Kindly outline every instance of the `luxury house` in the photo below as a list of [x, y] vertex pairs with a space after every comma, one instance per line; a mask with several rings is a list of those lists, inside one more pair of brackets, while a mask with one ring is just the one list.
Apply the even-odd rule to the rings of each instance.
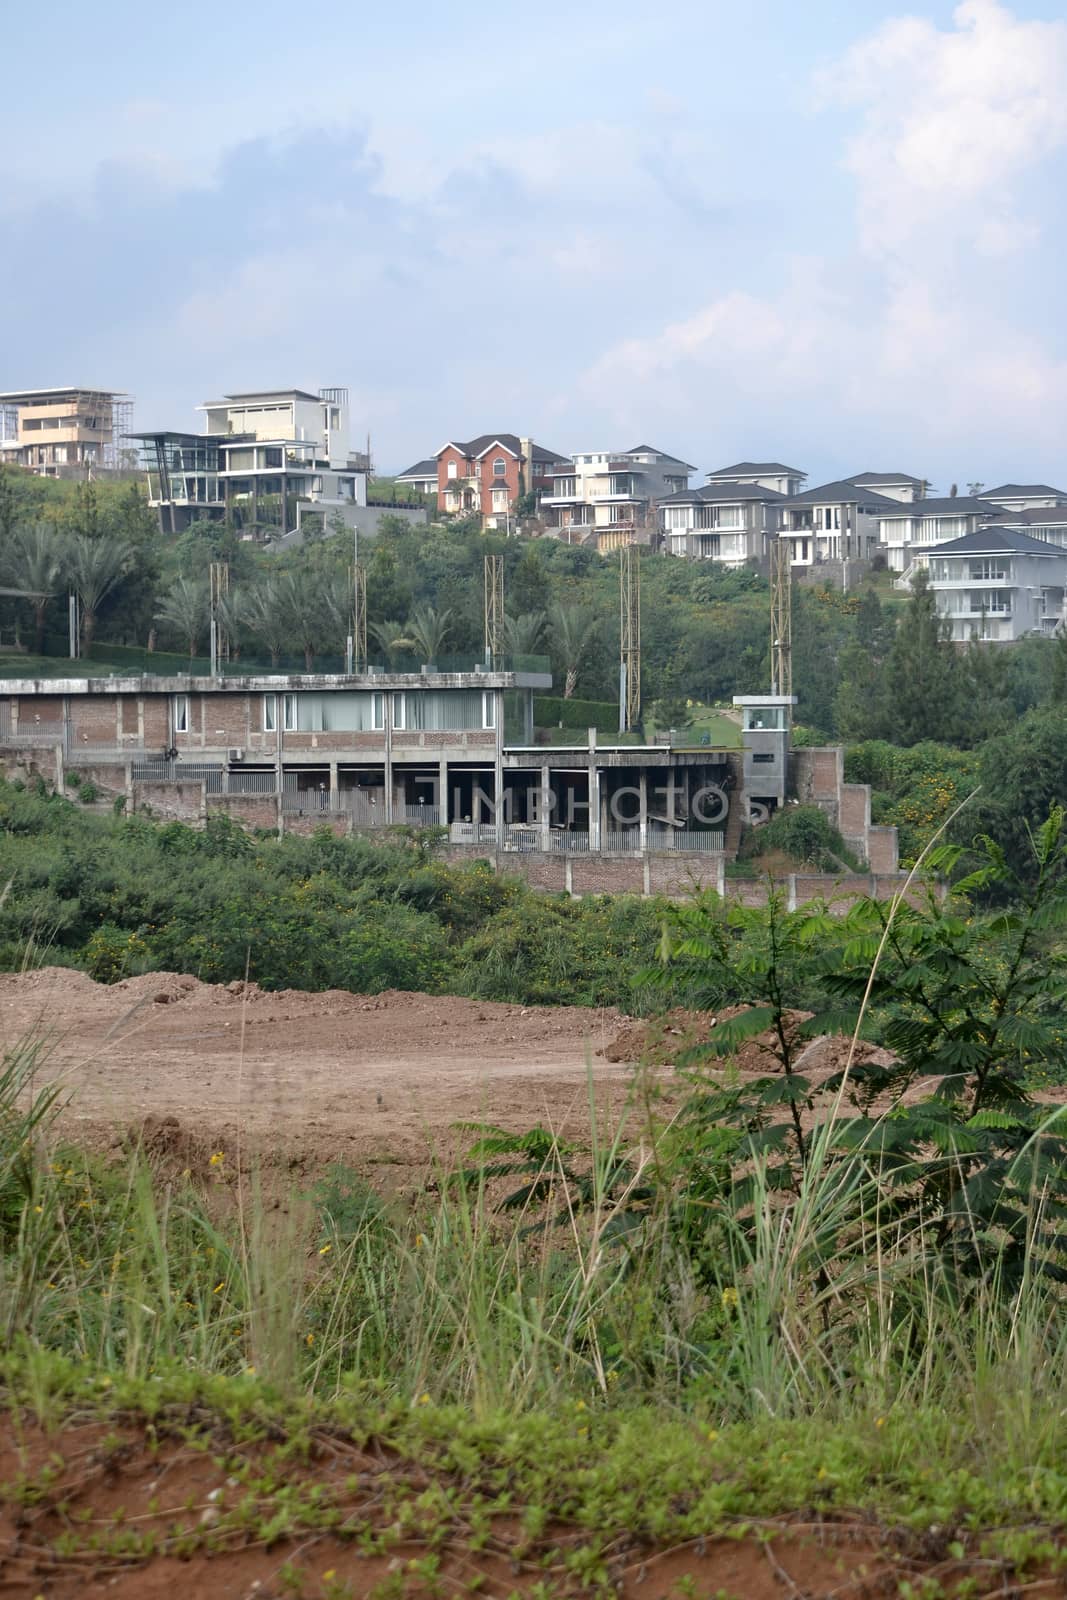
[[1048, 485], [1024, 485], [1008, 483], [991, 489], [981, 489], [979, 497], [1012, 512], [1067, 505], [1067, 493]]
[[903, 502], [912, 502], [923, 498], [925, 491], [925, 481], [904, 473], [895, 473], [866, 472], [849, 477], [846, 481], [860, 488], [872, 490], [886, 497]]
[[889, 570], [908, 577], [915, 561], [923, 562], [926, 555], [934, 546], [962, 536], [989, 522], [1000, 520], [1002, 514], [996, 505], [975, 497], [957, 496], [944, 498], [924, 498], [910, 505], [895, 504], [879, 516], [879, 541], [886, 553]]
[[395, 477], [394, 482], [415, 490], [436, 500], [438, 489], [438, 464], [436, 458], [428, 458], [416, 463]]
[[566, 541], [594, 543], [602, 553], [633, 543], [654, 544], [660, 527], [655, 504], [664, 497], [686, 489], [694, 467], [651, 446], [643, 445], [624, 451], [581, 452], [553, 470], [550, 487], [541, 503], [548, 530]]
[[780, 538], [790, 546], [792, 567], [807, 568], [827, 561], [840, 562], [869, 559], [879, 542], [879, 517], [898, 509], [900, 502], [848, 481], [838, 481], [825, 484], [785, 499], [781, 507]]
[[568, 461], [561, 454], [511, 433], [486, 433], [467, 441], [450, 440], [436, 453], [438, 510], [461, 515], [479, 515], [485, 528], [509, 529], [518, 501], [530, 493], [541, 495], [550, 492], [553, 471]]
[[734, 567], [766, 559], [768, 539], [777, 532], [784, 497], [775, 491], [754, 483], [717, 482], [669, 495], [658, 502], [665, 552], [676, 556], [717, 561]]
[[756, 485], [772, 490], [786, 498], [801, 493], [808, 476], [805, 472], [776, 462], [759, 462], [743, 461], [730, 466], [717, 469], [706, 474], [707, 481], [711, 483]]
[[973, 638], [993, 642], [1012, 642], [1030, 633], [1051, 634], [1064, 620], [1064, 592], [1067, 585], [1067, 551], [1023, 532], [999, 524], [985, 526], [930, 550], [925, 563], [939, 613], [949, 621], [954, 642], [965, 643]]
[[247, 538], [265, 540], [299, 531], [307, 517], [324, 526], [334, 517], [353, 527], [367, 501], [368, 458], [349, 449], [348, 389], [330, 387], [313, 394], [299, 389], [235, 394], [202, 405], [207, 428], [200, 434], [169, 430], [139, 433], [150, 501], [157, 510], [163, 532], [179, 533], [196, 520], [226, 520]]

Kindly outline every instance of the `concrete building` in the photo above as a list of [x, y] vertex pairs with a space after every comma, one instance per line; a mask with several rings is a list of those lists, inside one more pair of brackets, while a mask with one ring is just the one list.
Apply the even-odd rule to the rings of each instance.
[[423, 494], [436, 501], [438, 490], [438, 464], [436, 458], [428, 458], [415, 464], [396, 476], [394, 482]]
[[1000, 520], [1002, 514], [997, 506], [977, 497], [956, 496], [943, 498], [924, 498], [910, 505], [894, 505], [878, 517], [878, 535], [880, 547], [885, 551], [889, 570], [903, 575], [903, 583], [907, 585], [916, 566], [925, 564], [925, 557], [935, 546], [960, 537], [991, 521]]
[[768, 541], [777, 531], [783, 495], [757, 484], [711, 483], [698, 488], [684, 490], [659, 500], [658, 506], [665, 551], [670, 554], [697, 560], [713, 560], [733, 568], [766, 560]]
[[455, 515], [479, 515], [485, 528], [510, 530], [518, 502], [529, 494], [542, 495], [549, 492], [553, 472], [566, 458], [527, 439], [507, 432], [483, 434], [467, 441], [450, 440], [436, 453], [438, 510]]
[[660, 529], [657, 502], [670, 495], [686, 489], [694, 467], [651, 446], [643, 445], [624, 451], [581, 452], [553, 468], [551, 486], [540, 502], [548, 530], [567, 542], [594, 544], [603, 553], [625, 545], [657, 543]]
[[879, 542], [879, 518], [898, 509], [899, 501], [844, 480], [829, 483], [787, 498], [781, 506], [780, 538], [789, 546], [791, 566], [799, 568], [811, 568], [827, 562], [869, 561]]
[[1015, 512], [1067, 505], [1067, 493], [1047, 485], [1023, 485], [1010, 483], [981, 491], [978, 497], [1008, 511]]
[[0, 392], [0, 464], [18, 465], [40, 476], [86, 479], [97, 469], [124, 466], [122, 453], [132, 418], [132, 399], [127, 394], [79, 386]]
[[708, 483], [756, 485], [772, 490], [786, 498], [800, 494], [807, 479], [807, 472], [776, 462], [758, 462], [744, 461], [706, 473]]
[[1021, 531], [991, 524], [930, 550], [926, 565], [938, 612], [950, 622], [952, 640], [964, 644], [973, 638], [993, 642], [1012, 642], [1028, 634], [1052, 634], [1064, 621], [1064, 596], [1067, 583], [1067, 551]]
[[366, 507], [369, 459], [349, 448], [348, 390], [334, 387], [315, 394], [296, 389], [231, 395], [198, 407], [205, 414], [205, 431], [199, 434], [168, 430], [139, 433], [150, 503], [157, 509], [163, 532], [180, 533], [194, 520], [225, 520], [247, 538], [263, 541], [299, 532], [307, 518], [324, 527], [337, 517], [348, 526], [357, 525], [359, 509]]
[[743, 761], [743, 785], [750, 818], [754, 807], [763, 807], [767, 812], [784, 804], [788, 791], [792, 709], [796, 702], [796, 696], [751, 695], [733, 697], [733, 703], [742, 709]]

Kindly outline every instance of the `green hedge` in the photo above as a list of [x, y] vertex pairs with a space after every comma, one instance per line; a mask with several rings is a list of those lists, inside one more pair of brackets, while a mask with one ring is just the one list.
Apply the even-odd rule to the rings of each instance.
[[619, 708], [616, 702], [603, 702], [548, 696], [535, 696], [533, 703], [535, 725], [541, 727], [554, 727], [562, 723], [563, 727], [586, 730], [590, 727], [618, 727]]

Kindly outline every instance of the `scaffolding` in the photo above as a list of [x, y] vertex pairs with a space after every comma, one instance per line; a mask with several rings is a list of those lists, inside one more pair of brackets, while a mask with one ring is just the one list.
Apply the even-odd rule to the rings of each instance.
[[641, 717], [641, 633], [640, 610], [640, 559], [638, 546], [627, 544], [620, 549], [620, 732], [629, 732], [640, 724]]
[[124, 394], [111, 395], [111, 439], [103, 447], [103, 466], [116, 469], [136, 470], [139, 464], [139, 452], [137, 442], [132, 438], [134, 403], [133, 398]]
[[353, 596], [352, 671], [358, 673], [366, 670], [368, 663], [367, 628], [367, 573], [365, 564], [357, 560], [351, 569]]
[[772, 539], [770, 548], [771, 615], [771, 694], [792, 696], [792, 586], [789, 541], [783, 541], [780, 537]]
[[210, 670], [212, 678], [218, 675], [221, 663], [230, 659], [230, 641], [227, 626], [227, 617], [230, 571], [229, 564], [224, 562], [211, 562], [209, 569], [210, 609]]
[[492, 667], [497, 666], [501, 655], [504, 620], [504, 587], [503, 556], [490, 554], [484, 557], [484, 633], [485, 665]]

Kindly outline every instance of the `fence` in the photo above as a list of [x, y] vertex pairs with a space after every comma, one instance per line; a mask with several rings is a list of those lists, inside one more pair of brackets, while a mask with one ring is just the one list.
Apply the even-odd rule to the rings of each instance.
[[[546, 837], [539, 826], [504, 825], [498, 830], [496, 823], [452, 822], [449, 832], [450, 843], [471, 844], [526, 853], [535, 853], [547, 849], [549, 853], [586, 854], [597, 850], [595, 837], [586, 831], [551, 829]], [[679, 830], [668, 832], [648, 831], [643, 849], [655, 853], [695, 852], [705, 854], [721, 853], [724, 848], [724, 834], [720, 831]], [[625, 830], [604, 830], [598, 851], [607, 854], [639, 854], [642, 850], [640, 831], [637, 827]]]

